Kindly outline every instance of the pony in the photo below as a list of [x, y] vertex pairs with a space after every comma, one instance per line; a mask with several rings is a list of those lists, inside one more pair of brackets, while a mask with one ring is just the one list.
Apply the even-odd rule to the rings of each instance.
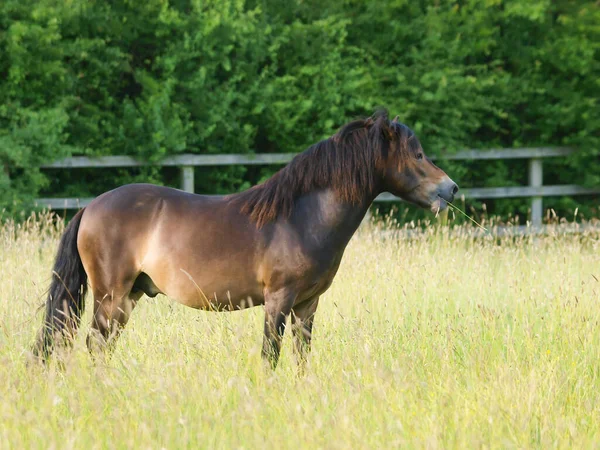
[[143, 294], [152, 297], [163, 294], [189, 307], [205, 310], [230, 311], [263, 305], [265, 313], [262, 357], [274, 369], [279, 358], [282, 339], [289, 316], [297, 358], [303, 364], [310, 350], [313, 324], [320, 297], [330, 286], [337, 272], [346, 247], [375, 198], [382, 192], [388, 192], [409, 202], [436, 212], [444, 209], [457, 193], [459, 187], [426, 156], [416, 135], [396, 118], [390, 121], [385, 111], [367, 118], [347, 123], [332, 136], [309, 147], [266, 181], [243, 192], [224, 196], [197, 195], [170, 188], [146, 184], [125, 185], [100, 195], [72, 218], [60, 240], [45, 308], [45, 317], [33, 349], [34, 355], [45, 362], [53, 351], [57, 337], [61, 344], [72, 342], [81, 320], [88, 284], [93, 297], [93, 317], [87, 343], [92, 356], [109, 352]]

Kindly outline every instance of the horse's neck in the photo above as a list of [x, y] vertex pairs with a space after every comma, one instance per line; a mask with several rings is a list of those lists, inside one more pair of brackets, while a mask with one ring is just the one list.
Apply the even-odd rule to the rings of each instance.
[[328, 247], [332, 249], [345, 246], [359, 227], [376, 195], [368, 195], [358, 204], [350, 204], [341, 202], [332, 190], [322, 190], [308, 195], [298, 201], [295, 210], [295, 221], [299, 232], [308, 239], [324, 247]]

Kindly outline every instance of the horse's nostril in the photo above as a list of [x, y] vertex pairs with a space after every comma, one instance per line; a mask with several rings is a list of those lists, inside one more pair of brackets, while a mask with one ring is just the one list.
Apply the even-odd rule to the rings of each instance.
[[452, 195], [456, 195], [456, 193], [457, 193], [459, 189], [457, 185], [455, 183], [452, 188]]

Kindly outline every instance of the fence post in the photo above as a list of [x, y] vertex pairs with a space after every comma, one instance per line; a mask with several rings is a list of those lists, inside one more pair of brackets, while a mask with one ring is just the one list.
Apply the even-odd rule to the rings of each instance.
[[[543, 166], [542, 159], [538, 158], [533, 158], [529, 160], [529, 183], [530, 187], [541, 187], [543, 184]], [[542, 197], [538, 196], [532, 197], [531, 204], [531, 219], [532, 225], [538, 227], [542, 225], [543, 206], [542, 201]]]
[[182, 166], [180, 170], [181, 170], [181, 189], [187, 192], [194, 193], [194, 166]]

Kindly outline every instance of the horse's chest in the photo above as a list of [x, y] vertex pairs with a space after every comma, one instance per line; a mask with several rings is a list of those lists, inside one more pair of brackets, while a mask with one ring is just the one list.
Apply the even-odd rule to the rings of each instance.
[[342, 256], [341, 252], [333, 258], [317, 263], [311, 272], [311, 276], [307, 277], [311, 282], [307, 284], [301, 297], [306, 298], [317, 296], [325, 292], [331, 285], [339, 268]]

